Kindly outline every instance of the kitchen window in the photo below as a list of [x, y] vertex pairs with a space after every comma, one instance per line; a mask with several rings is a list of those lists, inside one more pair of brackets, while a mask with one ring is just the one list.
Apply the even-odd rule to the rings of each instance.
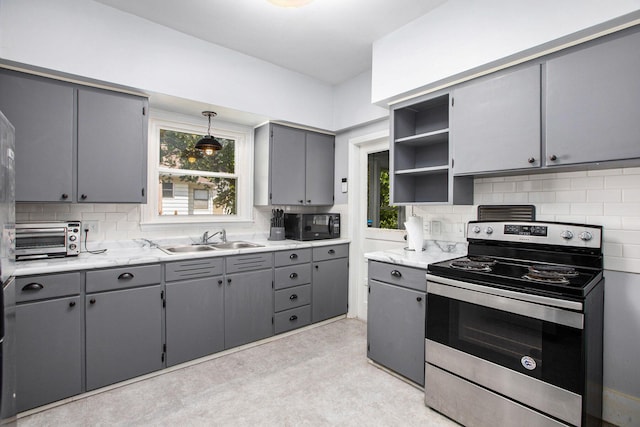
[[252, 129], [244, 126], [219, 122], [212, 125], [212, 133], [224, 148], [208, 157], [194, 148], [195, 144], [207, 132], [206, 123], [195, 118], [161, 113], [150, 118], [149, 153], [149, 195], [148, 202], [142, 210], [144, 224], [159, 224], [211, 222], [235, 222], [251, 220], [252, 146]]

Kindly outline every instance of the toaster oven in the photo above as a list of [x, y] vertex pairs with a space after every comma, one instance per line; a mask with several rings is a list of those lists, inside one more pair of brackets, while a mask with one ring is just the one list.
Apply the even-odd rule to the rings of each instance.
[[77, 221], [70, 221], [66, 222], [60, 221], [58, 222], [38, 222], [16, 223], [15, 252], [16, 260], [24, 260], [55, 257], [77, 256], [80, 252], [81, 222]]

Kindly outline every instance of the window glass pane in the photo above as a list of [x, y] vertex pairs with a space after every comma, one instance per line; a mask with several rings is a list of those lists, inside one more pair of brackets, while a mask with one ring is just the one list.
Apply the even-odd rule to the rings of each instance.
[[163, 182], [161, 183], [162, 189], [161, 187], [162, 193], [162, 197], [165, 198], [173, 198], [173, 183], [171, 182]]
[[368, 218], [367, 225], [374, 228], [393, 229], [404, 229], [405, 211], [404, 206], [390, 206], [390, 186], [389, 163], [389, 150], [380, 152], [368, 154]]
[[187, 133], [164, 129], [160, 129], [160, 166], [180, 169], [227, 173], [235, 173], [235, 141], [230, 139], [222, 138], [215, 138], [221, 143], [223, 148], [212, 156], [205, 156], [194, 147], [197, 142], [203, 135]]
[[181, 176], [160, 174], [161, 183], [172, 182], [174, 191], [172, 198], [162, 196], [159, 202], [159, 215], [237, 215], [236, 196], [236, 188], [237, 180], [233, 178], [206, 177], [194, 175], [185, 175]]

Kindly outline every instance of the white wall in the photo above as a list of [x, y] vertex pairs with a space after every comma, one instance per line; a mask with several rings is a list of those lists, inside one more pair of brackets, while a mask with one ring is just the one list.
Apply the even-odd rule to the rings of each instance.
[[333, 130], [333, 90], [332, 86], [252, 57], [209, 43], [92, 1], [84, 0], [2, 0], [0, 12], [0, 58], [21, 63], [140, 89], [211, 104], [268, 117], [325, 129]]
[[[640, 0], [561, 0], [514, 1], [510, 0], [449, 0], [440, 7], [376, 41], [373, 47], [372, 82], [372, 101], [376, 103], [447, 80], [451, 77], [553, 41], [594, 26], [639, 10]], [[633, 17], [622, 19], [627, 22]]]
[[388, 117], [389, 113], [388, 109], [371, 104], [371, 70], [369, 70], [341, 84], [334, 87], [334, 106], [333, 117], [334, 129], [338, 131], [373, 121]]

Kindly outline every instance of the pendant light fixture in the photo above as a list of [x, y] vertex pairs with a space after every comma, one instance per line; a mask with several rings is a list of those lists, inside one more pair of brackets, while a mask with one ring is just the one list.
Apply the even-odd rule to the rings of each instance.
[[195, 148], [204, 152], [205, 155], [211, 155], [218, 151], [222, 149], [222, 145], [216, 138], [211, 135], [211, 118], [217, 116], [217, 113], [212, 111], [203, 111], [202, 114], [203, 116], [208, 117], [208, 128], [207, 135], [205, 136], [196, 143]]

